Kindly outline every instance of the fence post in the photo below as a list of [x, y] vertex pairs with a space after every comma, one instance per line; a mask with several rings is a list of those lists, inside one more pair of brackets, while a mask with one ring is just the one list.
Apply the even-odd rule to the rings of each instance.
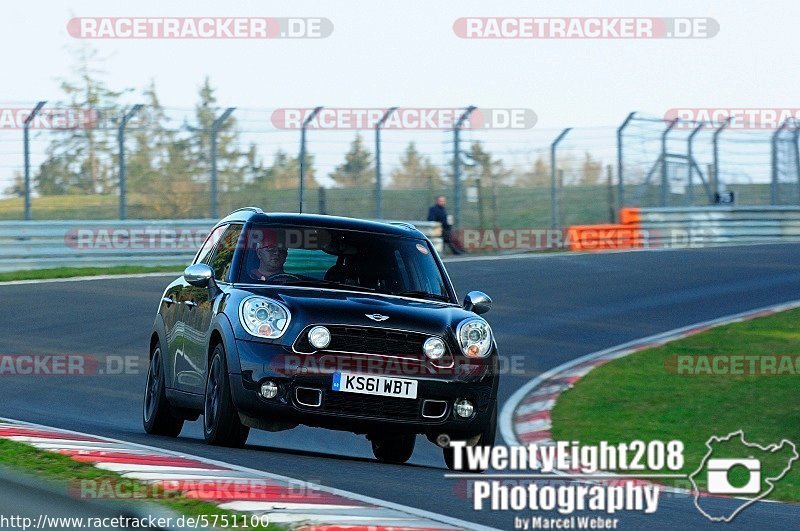
[[28, 222], [31, 218], [31, 189], [30, 166], [29, 131], [29, 126], [34, 117], [35, 117], [46, 103], [46, 101], [39, 101], [33, 110], [25, 119], [23, 123], [23, 137], [24, 159], [24, 220]]
[[322, 186], [318, 186], [318, 213], [322, 215], [326, 215], [326, 188]]
[[796, 122], [794, 123], [793, 138], [793, 144], [795, 164], [795, 168], [798, 184], [797, 190], [798, 192], [798, 203], [800, 203], [800, 125]]
[[770, 204], [775, 205], [777, 204], [779, 172], [778, 171], [778, 143], [780, 135], [788, 125], [789, 121], [787, 118], [779, 127], [772, 136], [771, 141], [771, 175], [770, 198]]
[[615, 216], [614, 199], [613, 171], [612, 165], [608, 164], [606, 168], [607, 172], [607, 189], [608, 197], [609, 219], [609, 223], [614, 223], [616, 218]]
[[454, 224], [457, 228], [461, 226], [461, 162], [460, 139], [460, 132], [463, 125], [470, 115], [476, 108], [475, 106], [468, 106], [455, 125], [454, 130], [453, 175], [454, 176], [453, 189], [454, 196], [453, 201]]
[[669, 190], [668, 175], [667, 147], [668, 135], [678, 122], [679, 118], [674, 118], [668, 125], [662, 134], [661, 139], [661, 206], [666, 208], [668, 201], [668, 194]]
[[301, 137], [299, 161], [299, 213], [303, 214], [304, 208], [304, 187], [306, 159], [306, 132], [307, 128], [310, 123], [322, 109], [322, 107], [318, 106], [309, 114], [303, 122], [301, 129]]
[[712, 139], [713, 151], [714, 185], [713, 187], [714, 197], [715, 202], [720, 190], [720, 176], [719, 153], [719, 137], [722, 132], [729, 124], [732, 118], [730, 116], [714, 131]]
[[623, 132], [630, 122], [630, 121], [634, 119], [637, 112], [631, 112], [617, 130], [617, 163], [618, 181], [617, 204], [617, 212], [624, 206], [624, 175], [623, 166], [624, 162], [623, 151]]
[[219, 129], [224, 121], [228, 118], [235, 109], [234, 107], [226, 109], [221, 116], [214, 120], [211, 129], [211, 172], [210, 195], [210, 211], [212, 219], [218, 219], [218, 186], [217, 163], [217, 136]]
[[138, 111], [142, 108], [142, 104], [136, 104], [124, 115], [120, 123], [117, 136], [118, 144], [119, 200], [119, 219], [124, 221], [127, 217], [126, 190], [127, 190], [125, 152], [125, 129], [128, 123]]
[[398, 107], [390, 107], [384, 114], [375, 126], [375, 219], [382, 219], [382, 186], [381, 163], [381, 139], [380, 134], [381, 128], [389, 117]]
[[[559, 209], [558, 190], [559, 184], [557, 181], [557, 148], [562, 139], [570, 132], [572, 128], [567, 128], [562, 131], [552, 143], [550, 156], [551, 170], [551, 228], [557, 228], [559, 225], [559, 217], [560, 219]], [[563, 184], [563, 174], [561, 180]]]
[[[706, 124], [701, 123], [695, 127], [695, 128], [689, 136], [687, 143], [687, 157], [689, 161], [688, 187], [687, 192], [687, 197], [689, 206], [693, 206], [694, 199], [693, 184], [693, 177], [696, 167], [696, 163], [694, 158], [693, 145], [694, 138]], [[701, 171], [697, 167], [698, 172]], [[702, 180], [702, 174], [700, 176]]]

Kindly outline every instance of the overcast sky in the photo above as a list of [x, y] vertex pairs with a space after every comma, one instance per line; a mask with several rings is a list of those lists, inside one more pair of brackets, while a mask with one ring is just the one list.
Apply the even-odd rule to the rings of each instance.
[[[791, 107], [797, 105], [800, 71], [796, 67], [798, 1], [582, 1], [564, 2], [537, 0], [493, 2], [460, 0], [386, 2], [353, 0], [273, 2], [269, 1], [148, 1], [126, 2], [70, 0], [69, 6], [31, 2], [5, 2], [0, 27], [4, 49], [3, 97], [7, 102], [51, 99], [59, 93], [57, 78], [69, 75], [70, 57], [66, 47], [78, 41], [67, 33], [67, 23], [71, 17], [114, 16], [219, 16], [324, 17], [333, 22], [333, 34], [326, 39], [287, 40], [93, 40], [92, 45], [109, 58], [105, 66], [110, 83], [116, 87], [141, 87], [154, 78], [165, 106], [189, 106], [194, 102], [197, 88], [205, 75], [210, 75], [222, 104], [241, 107], [342, 106], [453, 106], [471, 104], [487, 107], [524, 107], [536, 110], [540, 127], [617, 124], [631, 109], [659, 115], [673, 107]], [[599, 40], [470, 40], [458, 38], [452, 29], [455, 19], [470, 16], [598, 16], [711, 17], [719, 23], [720, 32], [711, 39]]]

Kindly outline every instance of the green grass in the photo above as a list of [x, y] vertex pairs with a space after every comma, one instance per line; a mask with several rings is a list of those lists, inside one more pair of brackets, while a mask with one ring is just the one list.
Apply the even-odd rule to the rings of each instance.
[[[674, 355], [751, 354], [800, 354], [800, 310], [794, 310], [745, 322], [727, 325], [687, 338], [625, 357], [596, 368], [560, 397], [552, 413], [552, 433], [556, 440], [577, 440], [593, 445], [603, 440], [615, 443], [635, 440], [682, 440], [685, 444], [685, 464], [682, 473], [690, 474], [697, 469], [707, 451], [705, 443], [711, 435], [724, 435], [742, 428], [748, 442], [764, 445], [787, 439], [800, 447], [800, 375], [746, 376], [678, 375], [674, 369]], [[770, 499], [800, 502], [800, 462], [795, 462], [791, 471], [778, 483]], [[783, 469], [789, 452], [782, 452], [763, 459], [762, 470]], [[705, 485], [705, 473], [698, 475], [700, 485]], [[683, 487], [687, 482], [676, 482]]]
[[0, 282], [24, 280], [52, 279], [78, 277], [86, 276], [134, 274], [164, 272], [167, 273], [180, 271], [180, 267], [172, 265], [173, 266], [122, 266], [102, 267], [54, 268], [50, 269], [28, 270], [5, 272], [0, 272]]
[[[67, 456], [38, 449], [23, 443], [0, 438], [0, 464], [34, 476], [46, 479], [58, 486], [68, 489], [71, 481], [80, 480], [96, 480], [123, 481], [126, 487], [124, 492], [144, 492], [147, 488], [146, 484], [125, 478], [118, 474], [96, 468], [90, 464], [76, 461]], [[231, 522], [234, 515], [244, 514], [222, 509], [211, 503], [183, 497], [177, 493], [169, 493], [164, 496], [146, 500], [166, 507], [176, 512], [190, 516], [199, 516], [206, 515], [211, 518], [215, 515], [221, 516], [227, 515]], [[271, 524], [269, 527], [237, 527], [241, 529], [283, 529]], [[122, 503], [136, 503], [135, 498]], [[241, 516], [236, 521], [238, 525], [242, 523]]]

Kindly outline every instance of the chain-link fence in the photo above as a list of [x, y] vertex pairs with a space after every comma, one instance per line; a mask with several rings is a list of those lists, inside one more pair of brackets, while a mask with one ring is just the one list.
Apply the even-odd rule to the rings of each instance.
[[[253, 204], [267, 211], [299, 211], [301, 161], [305, 161], [303, 176], [304, 212], [387, 219], [425, 219], [437, 195], [445, 195], [460, 227], [542, 227], [613, 221], [618, 206], [669, 206], [704, 205], [727, 199], [731, 191], [737, 204], [800, 204], [800, 171], [797, 128], [792, 120], [771, 129], [739, 129], [726, 122], [704, 122], [632, 115], [616, 126], [555, 130], [530, 127], [487, 127], [473, 115], [456, 128], [455, 123], [464, 109], [452, 109], [450, 122], [424, 127], [390, 121], [408, 110], [378, 109], [353, 123], [342, 121], [343, 109], [311, 118], [311, 110], [225, 108], [210, 103], [192, 108], [163, 108], [156, 103], [117, 110], [73, 109], [45, 104], [32, 115], [37, 102], [18, 102], [0, 111], [0, 219], [170, 219], [219, 217], [236, 208]], [[305, 138], [305, 155], [301, 157], [301, 138]]]

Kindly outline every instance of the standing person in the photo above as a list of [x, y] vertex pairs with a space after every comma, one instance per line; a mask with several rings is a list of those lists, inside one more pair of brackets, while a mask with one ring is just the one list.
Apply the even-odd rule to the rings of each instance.
[[446, 206], [446, 198], [443, 194], [436, 198], [436, 203], [429, 208], [428, 217], [428, 221], [432, 221], [439, 222], [442, 227], [442, 235], [444, 243], [448, 246], [453, 254], [458, 255], [463, 254], [464, 251], [460, 249], [452, 239], [452, 226], [449, 221]]

